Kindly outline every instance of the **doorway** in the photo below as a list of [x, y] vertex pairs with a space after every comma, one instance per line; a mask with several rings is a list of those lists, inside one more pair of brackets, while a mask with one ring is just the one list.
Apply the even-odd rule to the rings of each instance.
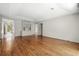
[[4, 19], [2, 23], [3, 27], [2, 25], [3, 35], [3, 37], [7, 38], [6, 39], [10, 37], [14, 37], [14, 21], [13, 20], [5, 19], [7, 20]]
[[[3, 55], [8, 54], [12, 54], [8, 51], [12, 51], [11, 50], [13, 44], [14, 38], [14, 21], [12, 20], [7, 19], [3, 19], [2, 22], [2, 53]], [[6, 49], [6, 50], [5, 51], [5, 49]]]
[[42, 39], [43, 33], [43, 23], [36, 23], [35, 26], [35, 33], [36, 37], [41, 37]]

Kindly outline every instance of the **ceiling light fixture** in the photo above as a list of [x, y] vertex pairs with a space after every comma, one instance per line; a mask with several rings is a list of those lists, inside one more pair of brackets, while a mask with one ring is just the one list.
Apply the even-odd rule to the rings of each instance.
[[54, 8], [51, 8], [52, 11]]

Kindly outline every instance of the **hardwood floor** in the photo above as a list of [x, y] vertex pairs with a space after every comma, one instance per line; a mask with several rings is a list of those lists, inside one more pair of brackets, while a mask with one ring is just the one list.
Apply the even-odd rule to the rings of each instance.
[[1, 55], [5, 55], [18, 56], [69, 56], [69, 55], [73, 56], [76, 55], [74, 56], [79, 55], [79, 43], [75, 43], [67, 41], [65, 41], [53, 38], [44, 37], [40, 38], [42, 37], [27, 36], [29, 37], [18, 37], [14, 39], [13, 44], [12, 44], [10, 49], [7, 49], [6, 44], [6, 43], [2, 46], [5, 46], [1, 49], [3, 50], [1, 54]]

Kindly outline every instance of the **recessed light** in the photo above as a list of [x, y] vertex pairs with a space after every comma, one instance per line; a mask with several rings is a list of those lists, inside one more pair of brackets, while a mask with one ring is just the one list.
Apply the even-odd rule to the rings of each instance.
[[55, 8], [50, 8], [52, 10]]

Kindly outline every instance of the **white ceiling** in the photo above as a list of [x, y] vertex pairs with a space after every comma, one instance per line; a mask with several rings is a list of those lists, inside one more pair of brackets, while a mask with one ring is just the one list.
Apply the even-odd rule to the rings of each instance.
[[[57, 17], [70, 14], [77, 12], [77, 9], [76, 4], [66, 3], [68, 4], [55, 3], [51, 4], [45, 3], [0, 3], [0, 15], [3, 16], [16, 19], [23, 19], [33, 21], [47, 20], [48, 19]], [[55, 9], [50, 9], [53, 8]]]

